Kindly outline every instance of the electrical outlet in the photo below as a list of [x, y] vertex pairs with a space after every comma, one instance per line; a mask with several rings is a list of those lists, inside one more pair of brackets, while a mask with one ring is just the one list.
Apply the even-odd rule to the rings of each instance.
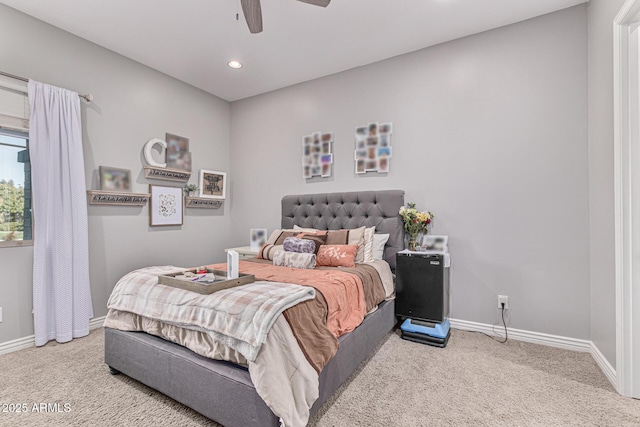
[[508, 296], [503, 295], [499, 295], [498, 298], [498, 308], [501, 309], [502, 309], [502, 304], [504, 304], [504, 308], [505, 310], [509, 308], [508, 301]]

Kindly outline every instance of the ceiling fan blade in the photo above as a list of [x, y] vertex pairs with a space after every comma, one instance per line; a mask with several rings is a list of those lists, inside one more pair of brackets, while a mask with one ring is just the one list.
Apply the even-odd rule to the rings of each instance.
[[327, 7], [329, 4], [331, 0], [299, 0], [299, 1], [310, 4], [323, 7]]
[[241, 0], [241, 4], [246, 21], [251, 33], [255, 34], [263, 31], [262, 16], [260, 0]]

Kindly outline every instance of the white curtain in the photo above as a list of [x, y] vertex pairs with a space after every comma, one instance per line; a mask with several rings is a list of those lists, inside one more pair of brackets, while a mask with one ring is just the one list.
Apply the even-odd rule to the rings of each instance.
[[93, 316], [89, 277], [87, 206], [82, 140], [80, 101], [77, 93], [29, 80], [28, 91], [31, 110], [29, 137], [33, 199], [34, 239], [33, 290], [35, 345], [40, 346], [53, 339], [59, 342], [66, 342], [89, 334], [89, 320]]

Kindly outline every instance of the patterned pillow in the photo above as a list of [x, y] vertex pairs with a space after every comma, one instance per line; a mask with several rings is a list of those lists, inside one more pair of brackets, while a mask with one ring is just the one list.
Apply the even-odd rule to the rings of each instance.
[[284, 250], [289, 252], [308, 253], [316, 253], [316, 244], [314, 241], [307, 239], [292, 237], [288, 237], [284, 239], [283, 246]]
[[355, 267], [355, 259], [358, 249], [358, 245], [322, 245], [318, 253], [316, 262], [318, 266], [345, 267]]
[[284, 251], [276, 251], [273, 258], [273, 266], [281, 266], [293, 268], [308, 269], [313, 269], [316, 265], [316, 255], [312, 253], [304, 253]]
[[326, 232], [318, 231], [319, 232], [312, 233], [304, 232], [297, 235], [296, 237], [301, 239], [312, 240], [315, 244], [315, 248], [314, 253], [317, 255], [321, 245], [325, 244], [327, 237]]
[[372, 253], [373, 249], [374, 238], [375, 230], [375, 226], [371, 227], [365, 229], [364, 238], [364, 243], [359, 249], [357, 259], [360, 254], [360, 250], [362, 250], [363, 258], [361, 262], [369, 262], [373, 261]]
[[298, 234], [300, 233], [293, 231], [291, 231], [283, 230], [273, 244], [276, 245], [283, 245], [284, 241], [287, 237], [294, 237]]
[[267, 243], [262, 246], [262, 247], [258, 253], [257, 257], [255, 258], [260, 259], [273, 260], [273, 257], [275, 253], [279, 251], [283, 251], [284, 252], [283, 246], [281, 245], [274, 245]]

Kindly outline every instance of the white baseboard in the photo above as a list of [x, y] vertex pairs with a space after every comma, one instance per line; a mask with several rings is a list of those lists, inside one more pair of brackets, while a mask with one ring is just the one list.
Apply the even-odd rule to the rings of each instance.
[[596, 346], [591, 341], [590, 352], [593, 358], [613, 386], [617, 391], [617, 378], [616, 371], [613, 367]]
[[[35, 345], [35, 335], [31, 335], [26, 337], [20, 338], [10, 341], [4, 343], [0, 343], [0, 355], [5, 354], [24, 349], [32, 347]], [[91, 319], [89, 323], [89, 329], [91, 330], [99, 328], [103, 326], [106, 315], [100, 317]]]
[[[582, 352], [589, 352], [609, 381], [616, 387], [616, 374], [615, 370], [595, 345], [591, 341], [529, 331], [510, 328], [507, 328], [509, 340], [510, 339], [559, 348]], [[450, 319], [451, 326], [456, 329], [481, 332], [494, 336], [503, 336], [504, 331], [503, 327], [457, 319]]]
[[[582, 352], [590, 352], [592, 344], [591, 341], [535, 332], [510, 328], [507, 328], [509, 340], [510, 339], [559, 348]], [[457, 329], [482, 332], [496, 336], [503, 336], [504, 329], [501, 325], [497, 326], [463, 320], [454, 319], [450, 319], [451, 326]]]

